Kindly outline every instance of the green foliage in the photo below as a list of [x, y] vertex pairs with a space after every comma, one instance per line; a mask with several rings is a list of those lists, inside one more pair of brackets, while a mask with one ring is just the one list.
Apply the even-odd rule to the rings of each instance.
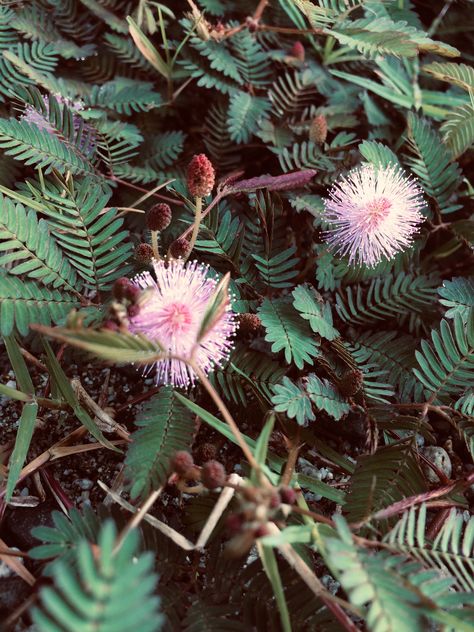
[[211, 374], [210, 378], [213, 384], [217, 385], [227, 400], [232, 401], [243, 406], [248, 405], [250, 399], [254, 396], [266, 403], [271, 399], [273, 386], [280, 380], [285, 373], [285, 368], [265, 354], [250, 350], [243, 345], [236, 347], [225, 366]]
[[310, 421], [314, 421], [315, 416], [312, 410], [312, 405], [311, 400], [307, 391], [299, 385], [294, 383], [288, 377], [283, 377], [281, 384], [276, 384], [273, 389], [275, 394], [272, 398], [272, 403], [274, 404], [276, 412], [285, 413], [291, 419], [296, 418], [298, 425], [306, 425]]
[[293, 362], [298, 368], [302, 369], [305, 363], [312, 365], [312, 359], [318, 355], [318, 348], [311, 335], [311, 331], [308, 324], [303, 319], [299, 317], [298, 313], [290, 303], [283, 299], [272, 301], [266, 299], [259, 309], [259, 315], [266, 332], [265, 339], [272, 343], [272, 351], [277, 352], [283, 350], [286, 362]]
[[384, 371], [383, 377], [390, 385], [394, 386], [402, 402], [408, 402], [412, 400], [419, 401], [422, 389], [418, 385], [412, 371], [416, 364], [415, 353], [415, 340], [412, 336], [399, 334], [395, 331], [383, 331], [373, 332], [369, 330], [364, 332], [353, 341], [350, 351], [358, 365], [373, 364]]
[[452, 326], [445, 319], [441, 321], [439, 330], [432, 330], [431, 334], [432, 344], [425, 340], [421, 340], [421, 351], [416, 351], [416, 356], [419, 368], [413, 370], [416, 377], [426, 389], [427, 395], [434, 401], [440, 401], [449, 395], [460, 395], [464, 389], [472, 385], [472, 381], [474, 374], [474, 310], [470, 308], [466, 323], [458, 311], [454, 316]]
[[471, 67], [463, 63], [460, 64], [451, 62], [434, 62], [423, 66], [422, 70], [440, 80], [449, 82], [462, 88], [468, 91], [474, 91], [474, 69]]
[[455, 109], [447, 116], [446, 120], [442, 126], [440, 131], [444, 132], [444, 140], [451, 151], [453, 156], [457, 157], [462, 154], [474, 144], [474, 108], [470, 103]]
[[349, 406], [334, 386], [330, 384], [328, 380], [319, 378], [314, 374], [308, 374], [305, 386], [311, 400], [315, 405], [317, 409], [325, 412], [336, 420], [340, 419], [349, 412]]
[[14, 119], [0, 119], [0, 148], [4, 149], [6, 154], [23, 161], [28, 165], [33, 165], [38, 168], [44, 168], [47, 174], [54, 168], [61, 173], [68, 171], [74, 174], [95, 176], [92, 167], [82, 156], [60, 141], [57, 137], [42, 129], [25, 121], [18, 121]]
[[132, 442], [129, 447], [126, 459], [126, 476], [131, 483], [130, 493], [132, 498], [145, 497], [153, 490], [165, 484], [169, 473], [170, 460], [177, 451], [190, 448], [195, 428], [194, 420], [188, 409], [176, 400], [172, 387], [163, 387], [145, 406], [137, 417], [136, 422], [138, 429], [132, 434]]
[[415, 276], [410, 274], [400, 273], [396, 276], [387, 274], [384, 278], [374, 278], [366, 289], [363, 285], [348, 286], [336, 295], [336, 309], [341, 319], [345, 322], [350, 322], [359, 324], [390, 320], [402, 314], [412, 312], [423, 312], [433, 303], [435, 295], [436, 279], [423, 276]]
[[[26, 502], [15, 491], [40, 476], [48, 501], [52, 494], [69, 514], [53, 514], [54, 525], [33, 531], [43, 543], [27, 554], [47, 563], [32, 615], [39, 630], [256, 630], [264, 632], [361, 629], [421, 632], [433, 625], [448, 632], [473, 632], [473, 522], [466, 513], [472, 495], [469, 463], [474, 457], [473, 184], [473, 75], [468, 2], [355, 0], [280, 0], [269, 3], [203, 0], [193, 2], [100, 0], [6, 0], [0, 8], [0, 329], [5, 339], [0, 386], [0, 497], [8, 504]], [[113, 289], [116, 279], [154, 271], [138, 244], [150, 243], [166, 263], [174, 240], [194, 233], [191, 258], [209, 266], [209, 276], [229, 285], [237, 327], [226, 359], [185, 393], [173, 385], [154, 387], [155, 367], [168, 353], [156, 336], [134, 335], [129, 328], [143, 300]], [[362, 164], [400, 167], [423, 191], [422, 221], [410, 247], [373, 268], [351, 265], [327, 245], [327, 200], [331, 186]], [[97, 488], [93, 487], [90, 510], [66, 510], [70, 486], [63, 478], [66, 459], [97, 484], [99, 478], [112, 489], [96, 514]], [[186, 183], [191, 156], [203, 153], [212, 161], [216, 177], [212, 192], [203, 199], [204, 217], [193, 232], [194, 204]], [[446, 447], [452, 460], [452, 485], [428, 482], [420, 441]], [[201, 469], [209, 458], [221, 462], [232, 479], [220, 492], [202, 488]], [[155, 239], [147, 227], [147, 212], [161, 201], [170, 204], [172, 221]], [[192, 453], [194, 481], [171, 471], [170, 460], [178, 450]], [[198, 339], [224, 306], [223, 287], [193, 331]], [[404, 209], [385, 191], [391, 209], [386, 226], [390, 240], [391, 212]], [[356, 206], [370, 203], [361, 191], [351, 191]], [[296, 504], [285, 502], [286, 485], [296, 490]], [[27, 566], [40, 587], [42, 565]], [[178, 335], [184, 357], [192, 338]], [[206, 545], [198, 533], [210, 515]], [[124, 529], [119, 536], [108, 519], [113, 515]], [[5, 545], [15, 547], [14, 533], [4, 533]], [[102, 475], [87, 468], [97, 461]], [[149, 327], [162, 327], [159, 314]], [[161, 578], [155, 588], [154, 563]]]
[[456, 163], [452, 163], [450, 155], [448, 150], [439, 151], [442, 142], [440, 137], [430, 126], [426, 121], [410, 114], [408, 118], [409, 142], [411, 150], [414, 155], [406, 158], [406, 160], [412, 170], [420, 179], [427, 194], [437, 200], [442, 213], [449, 213], [456, 209], [451, 206], [450, 199], [459, 182], [459, 171]]
[[350, 488], [345, 507], [348, 519], [352, 522], [365, 521], [393, 503], [402, 499], [425, 491], [425, 484], [415, 456], [411, 439], [406, 441], [379, 448], [375, 454], [361, 456], [357, 460], [356, 469], [352, 477]]
[[341, 43], [351, 48], [355, 48], [365, 55], [373, 57], [382, 54], [389, 54], [398, 57], [415, 57], [420, 50], [438, 53], [450, 57], [459, 56], [459, 51], [449, 45], [431, 40], [425, 33], [403, 22], [395, 22], [387, 17], [375, 18], [371, 17], [350, 21], [339, 22], [330, 30], [331, 34]]
[[306, 425], [310, 421], [314, 421], [315, 416], [311, 407], [312, 403], [317, 410], [323, 411], [336, 420], [340, 419], [349, 412], [349, 406], [337, 390], [327, 380], [318, 378], [315, 374], [310, 374], [299, 384], [295, 384], [288, 378], [283, 378], [282, 383], [275, 385], [273, 389], [275, 394], [272, 399], [276, 412], [285, 412], [290, 419], [295, 418], [300, 425]]
[[469, 315], [470, 310], [474, 307], [474, 277], [457, 277], [449, 281], [445, 281], [442, 287], [438, 289], [440, 303], [449, 308], [445, 315], [448, 318], [454, 318], [455, 314], [459, 313], [465, 321]]
[[72, 308], [77, 307], [79, 303], [78, 296], [74, 293], [48, 289], [35, 282], [22, 280], [9, 275], [6, 270], [0, 268], [0, 332], [3, 336], [10, 335], [15, 327], [22, 336], [26, 336], [29, 332], [29, 323], [37, 323], [48, 326], [52, 323], [58, 324], [62, 322]]
[[424, 567], [439, 571], [446, 576], [454, 577], [456, 589], [468, 592], [474, 592], [474, 516], [465, 524], [461, 513], [453, 509], [433, 541], [426, 539], [427, 506], [423, 504], [417, 512], [417, 507], [412, 507], [403, 514], [399, 521], [385, 537], [384, 541], [399, 552], [419, 561]]
[[260, 120], [265, 117], [270, 107], [268, 103], [264, 98], [254, 97], [244, 92], [236, 92], [231, 96], [227, 122], [231, 140], [240, 143], [248, 142], [252, 134], [257, 130]]
[[63, 560], [57, 561], [52, 569], [54, 587], [46, 587], [41, 592], [41, 609], [35, 609], [33, 615], [35, 623], [42, 632], [51, 632], [59, 629], [79, 632], [94, 629], [124, 631], [129, 629], [131, 625], [137, 625], [142, 630], [151, 632], [161, 629], [162, 617], [158, 612], [159, 600], [153, 593], [157, 578], [153, 573], [153, 556], [148, 552], [135, 558], [138, 541], [137, 532], [129, 533], [116, 552], [114, 548], [117, 529], [112, 521], [107, 521], [103, 526], [98, 536], [98, 553], [94, 554], [90, 543], [86, 540], [81, 540], [75, 552], [77, 569], [70, 568]]
[[308, 320], [312, 330], [327, 340], [332, 340], [338, 336], [338, 332], [333, 326], [331, 309], [329, 304], [323, 302], [322, 297], [315, 292], [310, 286], [299, 285], [292, 293], [294, 299], [293, 305], [305, 320]]
[[[453, 581], [434, 571], [426, 571], [422, 565], [408, 562], [403, 555], [396, 556], [385, 550], [372, 553], [356, 544], [347, 525], [342, 517], [336, 516], [336, 537], [331, 537], [326, 540], [326, 557], [330, 562], [330, 566], [347, 592], [352, 604], [361, 609], [369, 630], [376, 632], [393, 629], [404, 631], [423, 629], [426, 615], [454, 625], [458, 623], [456, 607], [452, 608], [446, 620], [437, 609], [450, 610], [450, 604], [442, 599]], [[459, 606], [463, 602], [462, 598], [458, 600]]]
[[293, 256], [296, 251], [296, 247], [291, 247], [268, 259], [254, 254], [252, 255], [257, 269], [263, 282], [270, 287], [279, 288], [285, 288], [292, 287], [293, 284], [291, 280], [298, 275], [298, 271], [293, 268], [300, 262], [299, 258]]

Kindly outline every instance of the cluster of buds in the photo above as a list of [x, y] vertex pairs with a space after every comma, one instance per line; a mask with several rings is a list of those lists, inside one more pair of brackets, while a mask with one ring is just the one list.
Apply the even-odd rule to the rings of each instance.
[[[213, 490], [226, 486], [227, 476], [224, 466], [218, 460], [209, 460], [201, 467], [197, 466], [194, 462], [192, 455], [186, 451], [177, 451], [171, 462], [171, 468], [176, 476], [175, 482], [180, 490], [189, 493], [198, 493], [204, 489]], [[190, 481], [194, 481], [198, 484], [192, 487], [187, 486]]]
[[141, 290], [126, 277], [121, 277], [115, 281], [112, 290], [112, 295], [113, 299], [109, 307], [109, 317], [103, 324], [101, 328], [114, 331], [121, 330], [128, 330], [129, 319], [138, 315], [139, 311], [139, 298], [141, 294]]
[[226, 549], [227, 554], [236, 557], [246, 554], [258, 538], [263, 537], [269, 533], [267, 526], [268, 522], [284, 522], [291, 510], [290, 506], [296, 504], [297, 494], [295, 490], [284, 485], [278, 488], [250, 487], [238, 487], [238, 496], [240, 500], [240, 510], [227, 516], [226, 525], [228, 533], [231, 538], [227, 544]]

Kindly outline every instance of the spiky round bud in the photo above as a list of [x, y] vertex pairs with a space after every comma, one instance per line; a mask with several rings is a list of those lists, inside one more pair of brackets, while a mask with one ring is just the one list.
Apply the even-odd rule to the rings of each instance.
[[225, 484], [226, 480], [226, 473], [224, 468], [222, 464], [215, 460], [211, 460], [204, 464], [202, 468], [201, 475], [201, 481], [205, 487], [211, 490], [221, 487]]
[[300, 41], [296, 41], [293, 45], [293, 46], [291, 50], [291, 56], [298, 59], [299, 61], [304, 62], [305, 58], [305, 50], [303, 45]]
[[187, 239], [182, 237], [177, 239], [170, 245], [169, 252], [174, 259], [178, 259], [182, 257], [187, 257], [190, 251], [190, 243]]
[[183, 450], [176, 452], [171, 462], [171, 469], [179, 475], [184, 476], [194, 465], [194, 461], [192, 455], [188, 452]]
[[358, 393], [362, 387], [363, 383], [363, 373], [359, 370], [350, 370], [344, 373], [341, 377], [338, 382], [338, 389], [341, 394], [345, 397], [351, 397]]
[[238, 315], [239, 329], [241, 334], [245, 335], [254, 333], [258, 331], [261, 326], [261, 320], [258, 315], [249, 313], [243, 313]]
[[137, 303], [133, 303], [127, 307], [127, 314], [129, 318], [135, 318], [139, 315], [140, 311], [140, 307]]
[[217, 454], [217, 448], [214, 443], [206, 442], [199, 447], [199, 457], [201, 462], [205, 462], [209, 461], [214, 460]]
[[102, 329], [104, 329], [110, 331], [118, 331], [119, 327], [117, 323], [114, 321], [110, 319], [107, 320], [102, 323]]
[[205, 154], [198, 154], [200, 155], [195, 155], [189, 164], [187, 172], [187, 186], [190, 193], [196, 197], [205, 197], [211, 193], [215, 182], [215, 170], [212, 164]]
[[154, 231], [161, 231], [165, 229], [170, 225], [172, 217], [171, 209], [169, 205], [165, 203], [160, 203], [155, 205], [147, 212], [146, 217], [146, 225], [149, 230]]
[[282, 486], [279, 491], [283, 503], [287, 504], [292, 505], [296, 502], [297, 495], [294, 489], [291, 488], [286, 486]]
[[154, 256], [153, 250], [151, 246], [147, 243], [144, 242], [137, 245], [135, 249], [135, 257], [138, 262], [145, 265], [150, 263]]
[[309, 131], [309, 137], [311, 141], [317, 144], [323, 144], [327, 137], [328, 128], [327, 127], [327, 121], [324, 115], [320, 113], [320, 115], [315, 116], [311, 123]]
[[115, 281], [112, 289], [113, 297], [120, 301], [124, 299], [129, 291], [133, 286], [132, 282], [126, 277], [121, 277]]

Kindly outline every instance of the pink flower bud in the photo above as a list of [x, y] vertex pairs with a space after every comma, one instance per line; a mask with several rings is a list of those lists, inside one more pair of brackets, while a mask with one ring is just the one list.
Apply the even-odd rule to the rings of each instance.
[[215, 170], [212, 164], [205, 154], [194, 155], [188, 167], [187, 174], [187, 186], [190, 193], [196, 197], [205, 197], [211, 193], [215, 183]]

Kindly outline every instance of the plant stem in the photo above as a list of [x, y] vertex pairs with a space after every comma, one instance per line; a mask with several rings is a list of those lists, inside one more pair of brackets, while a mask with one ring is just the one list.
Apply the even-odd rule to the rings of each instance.
[[160, 260], [159, 250], [158, 239], [158, 231], [151, 231], [151, 243], [153, 251], [154, 257], [158, 260]]
[[[205, 374], [195, 362], [191, 360], [188, 361], [189, 366], [193, 369], [196, 375], [209, 394], [221, 413], [224, 419], [232, 431], [238, 443], [251, 467], [255, 469], [257, 473], [262, 474], [260, 466], [256, 460], [240, 431], [232, 416], [217, 392], [212, 385]], [[262, 476], [262, 480], [266, 481], [269, 484], [266, 478]]]
[[152, 506], [159, 496], [163, 488], [161, 487], [158, 489], [153, 491], [147, 499], [143, 503], [140, 508], [132, 517], [117, 538], [117, 542], [114, 550], [117, 552], [120, 548], [123, 542], [130, 531], [138, 526], [145, 516], [148, 511]]
[[189, 248], [189, 256], [194, 248], [197, 238], [199, 230], [202, 217], [202, 197], [196, 196], [195, 201], [195, 216]]

